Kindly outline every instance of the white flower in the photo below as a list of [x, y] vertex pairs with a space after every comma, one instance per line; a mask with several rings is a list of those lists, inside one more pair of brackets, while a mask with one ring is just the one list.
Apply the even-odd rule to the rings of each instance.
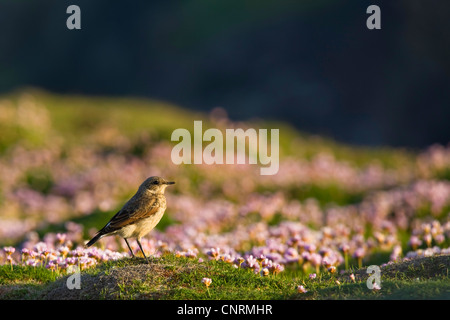
[[202, 283], [203, 283], [207, 286], [205, 287], [209, 287], [211, 285], [212, 281], [212, 279], [208, 278], [204, 278], [202, 279]]

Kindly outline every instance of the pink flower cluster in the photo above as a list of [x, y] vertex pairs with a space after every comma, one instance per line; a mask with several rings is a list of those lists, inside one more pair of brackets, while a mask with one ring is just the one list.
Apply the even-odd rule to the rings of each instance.
[[[117, 260], [128, 256], [129, 254], [112, 251], [108, 249], [104, 250], [95, 248], [84, 249], [80, 247], [72, 248], [71, 243], [65, 243], [62, 238], [61, 241], [55, 245], [44, 242], [39, 242], [30, 248], [24, 248], [15, 254], [16, 250], [12, 247], [4, 247], [3, 250], [6, 255], [6, 260], [12, 265], [23, 265], [37, 267], [44, 267], [56, 272], [61, 273], [69, 272], [77, 268], [83, 270], [95, 266], [100, 263], [111, 260]], [[65, 238], [64, 234], [58, 234], [60, 237]]]

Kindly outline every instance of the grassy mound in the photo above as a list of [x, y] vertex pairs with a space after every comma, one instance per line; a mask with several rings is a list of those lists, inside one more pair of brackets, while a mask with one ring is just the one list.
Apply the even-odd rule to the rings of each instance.
[[[200, 263], [188, 258], [181, 258], [171, 254], [167, 254], [160, 258], [155, 258], [148, 264], [142, 259], [124, 259], [102, 264], [92, 270], [82, 271], [80, 275], [80, 289], [69, 290], [67, 286], [68, 276], [56, 278], [52, 272], [43, 268], [31, 269], [26, 272], [12, 272], [8, 266], [2, 266], [1, 270], [3, 282], [0, 286], [0, 299], [100, 300], [121, 299], [129, 300], [138, 299], [161, 299], [192, 300], [209, 299], [241, 300], [329, 299], [450, 299], [450, 280], [449, 275], [450, 255], [419, 258], [391, 264], [381, 267], [381, 290], [369, 290], [366, 285], [369, 275], [364, 268], [354, 271], [355, 280], [351, 280], [349, 272], [339, 275], [327, 273], [320, 274], [314, 279], [287, 273], [264, 277], [247, 269], [236, 269], [223, 261], [208, 261]], [[209, 289], [202, 283], [202, 279], [205, 275], [213, 280]], [[302, 294], [297, 291], [297, 285], [303, 285], [308, 292]]]

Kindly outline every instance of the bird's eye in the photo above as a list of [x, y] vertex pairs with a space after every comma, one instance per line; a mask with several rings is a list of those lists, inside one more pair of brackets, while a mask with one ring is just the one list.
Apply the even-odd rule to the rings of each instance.
[[158, 183], [158, 181], [154, 181], [153, 184], [157, 185]]

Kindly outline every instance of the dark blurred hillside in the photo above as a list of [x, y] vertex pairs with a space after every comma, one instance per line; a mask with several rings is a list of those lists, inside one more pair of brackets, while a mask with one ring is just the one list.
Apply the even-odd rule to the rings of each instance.
[[[450, 134], [450, 2], [445, 0], [365, 1], [361, 0], [259, 1], [226, 0], [140, 1], [72, 1], [50, 0], [32, 1], [2, 0], [0, 4], [0, 92], [5, 93], [24, 86], [35, 86], [62, 93], [142, 96], [167, 100], [187, 107], [206, 110], [219, 106], [225, 108], [233, 119], [246, 119], [254, 117], [269, 117], [289, 121], [301, 130], [325, 135], [353, 144], [423, 147], [435, 142], [449, 143]], [[66, 28], [66, 8], [71, 4], [79, 4], [82, 14], [82, 30], [71, 31]], [[366, 8], [371, 4], [380, 5], [382, 14], [382, 30], [366, 29]]]

